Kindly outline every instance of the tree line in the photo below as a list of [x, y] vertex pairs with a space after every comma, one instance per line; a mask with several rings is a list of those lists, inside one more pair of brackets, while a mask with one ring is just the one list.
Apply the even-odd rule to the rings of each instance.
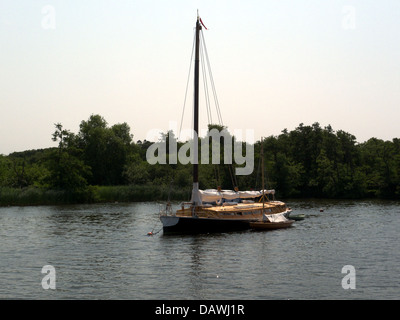
[[[400, 199], [400, 139], [395, 138], [391, 141], [384, 141], [373, 137], [364, 143], [358, 143], [355, 136], [342, 130], [335, 131], [329, 126], [322, 128], [318, 122], [311, 125], [301, 124], [291, 132], [285, 129], [277, 136], [270, 136], [254, 143], [254, 170], [251, 175], [235, 176], [233, 171], [237, 165], [215, 164], [199, 164], [200, 188], [204, 189], [221, 187], [226, 190], [237, 187], [242, 190], [261, 189], [261, 142], [263, 147], [266, 188], [275, 189], [278, 197], [369, 198], [377, 197], [381, 198]], [[58, 147], [0, 155], [0, 204], [5, 204], [5, 190], [39, 190], [49, 192], [61, 191], [68, 195], [71, 202], [81, 202], [96, 201], [96, 191], [98, 187], [127, 186], [144, 186], [153, 197], [146, 197], [135, 194], [136, 199], [128, 200], [160, 200], [156, 195], [160, 187], [184, 190], [181, 194], [190, 197], [192, 166], [179, 163], [150, 165], [146, 160], [146, 150], [155, 142], [147, 141], [134, 141], [128, 123], [109, 125], [101, 115], [91, 115], [89, 119], [80, 123], [79, 132], [75, 134], [57, 123], [51, 138], [58, 143]], [[174, 133], [170, 131], [165, 133], [160, 133], [160, 140], [167, 143]], [[215, 125], [208, 128], [225, 129], [221, 126]], [[223, 153], [223, 141], [219, 141]], [[178, 148], [184, 143], [178, 141]]]

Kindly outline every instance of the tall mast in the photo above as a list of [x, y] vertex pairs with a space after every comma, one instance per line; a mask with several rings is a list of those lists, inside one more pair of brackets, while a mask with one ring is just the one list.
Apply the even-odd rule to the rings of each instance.
[[264, 177], [264, 160], [263, 143], [263, 139], [261, 136], [261, 154], [260, 152], [261, 160], [262, 180], [262, 194], [263, 208], [262, 213], [263, 221], [266, 221], [265, 212], [265, 194]]
[[[196, 25], [196, 40], [195, 57], [194, 86], [195, 84], [194, 95], [194, 127], [195, 137], [197, 140], [199, 128], [199, 68], [200, 60], [199, 56], [200, 36], [201, 25], [200, 24], [199, 17], [198, 15]], [[195, 140], [194, 151], [194, 156], [195, 158], [193, 170], [193, 182], [198, 184], [198, 144]]]
[[192, 201], [194, 205], [201, 205], [201, 202], [199, 194], [199, 188], [198, 165], [198, 144], [199, 122], [199, 76], [200, 54], [200, 32], [202, 28], [200, 23], [200, 19], [199, 14], [197, 14], [196, 29], [195, 49], [194, 84], [195, 85], [194, 92], [194, 128], [193, 151], [194, 155], [193, 168], [193, 180]]

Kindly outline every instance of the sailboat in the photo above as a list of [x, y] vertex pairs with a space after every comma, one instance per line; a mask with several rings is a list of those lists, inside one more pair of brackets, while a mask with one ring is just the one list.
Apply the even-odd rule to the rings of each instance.
[[[288, 215], [291, 211], [284, 202], [274, 200], [265, 202], [264, 200], [267, 195], [274, 195], [275, 190], [247, 191], [214, 189], [204, 190], [199, 190], [199, 178], [198, 161], [193, 161], [193, 183], [191, 201], [182, 203], [179, 209], [174, 213], [170, 204], [168, 203], [166, 209], [160, 212], [160, 219], [163, 225], [163, 233], [197, 233], [224, 232], [245, 230], [250, 228], [250, 223], [262, 220], [265, 213], [272, 216], [276, 214]], [[200, 52], [199, 47], [200, 43], [200, 34], [203, 24], [198, 14], [196, 23], [195, 44], [194, 83], [194, 95], [193, 128], [196, 137], [198, 137], [199, 129], [199, 78]], [[194, 159], [198, 159], [198, 144], [194, 141], [193, 146]], [[256, 200], [263, 198], [262, 203]]]

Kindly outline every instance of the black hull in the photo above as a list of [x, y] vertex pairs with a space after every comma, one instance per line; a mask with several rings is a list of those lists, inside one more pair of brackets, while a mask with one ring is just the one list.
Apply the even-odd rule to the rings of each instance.
[[163, 230], [164, 234], [171, 234], [182, 233], [186, 234], [207, 233], [241, 231], [245, 230], [250, 229], [249, 223], [253, 220], [229, 219], [221, 219], [203, 218], [187, 217], [165, 216], [161, 216], [160, 218], [163, 224]]

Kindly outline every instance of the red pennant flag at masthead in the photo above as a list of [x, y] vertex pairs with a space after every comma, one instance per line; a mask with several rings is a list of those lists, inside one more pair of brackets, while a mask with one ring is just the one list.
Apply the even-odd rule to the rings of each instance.
[[199, 18], [201, 23], [206, 30], [208, 30], [206, 26], [204, 24], [201, 18]]

